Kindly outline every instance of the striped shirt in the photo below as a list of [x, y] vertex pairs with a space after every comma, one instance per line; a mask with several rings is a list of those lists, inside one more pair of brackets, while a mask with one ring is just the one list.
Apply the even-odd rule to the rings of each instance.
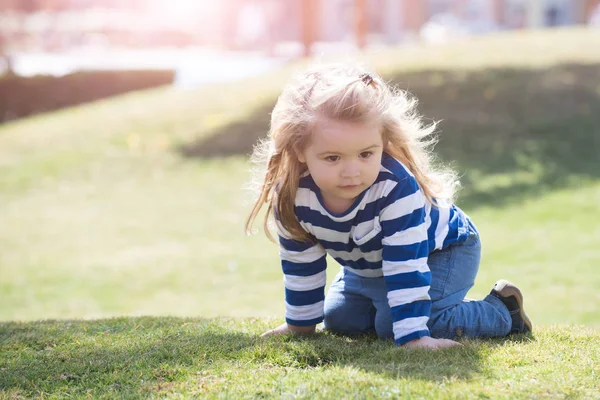
[[374, 184], [360, 194], [349, 209], [341, 214], [332, 214], [325, 209], [319, 189], [309, 174], [301, 178], [295, 201], [295, 213], [302, 227], [316, 238], [316, 243], [305, 243], [290, 239], [289, 233], [278, 223], [278, 233], [280, 245], [280, 255], [284, 277], [287, 323], [297, 326], [311, 326], [323, 321], [324, 292], [326, 283], [326, 254], [330, 255], [346, 269], [360, 276], [370, 278], [384, 277], [388, 291], [387, 296], [391, 310], [395, 343], [399, 345], [424, 336], [429, 336], [427, 325], [431, 307], [429, 292], [431, 277], [427, 262], [430, 251], [444, 248], [452, 243], [465, 241], [468, 235], [468, 224], [465, 214], [455, 205], [447, 207], [432, 207], [424, 195], [412, 173], [399, 161], [384, 153], [379, 173]]

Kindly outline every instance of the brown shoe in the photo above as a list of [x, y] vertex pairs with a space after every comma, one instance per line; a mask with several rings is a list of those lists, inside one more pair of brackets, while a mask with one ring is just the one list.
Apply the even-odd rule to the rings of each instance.
[[532, 324], [525, 312], [523, 306], [523, 296], [520, 290], [515, 285], [508, 281], [504, 280], [498, 280], [489, 294], [501, 300], [507, 308], [511, 316], [512, 321], [512, 325], [510, 333], [525, 333], [532, 332]]

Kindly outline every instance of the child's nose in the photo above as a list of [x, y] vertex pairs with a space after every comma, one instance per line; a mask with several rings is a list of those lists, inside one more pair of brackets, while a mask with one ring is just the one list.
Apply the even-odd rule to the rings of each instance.
[[342, 171], [342, 177], [347, 178], [351, 178], [356, 177], [360, 175], [360, 168], [356, 165], [353, 163], [351, 164], [347, 164], [343, 170]]

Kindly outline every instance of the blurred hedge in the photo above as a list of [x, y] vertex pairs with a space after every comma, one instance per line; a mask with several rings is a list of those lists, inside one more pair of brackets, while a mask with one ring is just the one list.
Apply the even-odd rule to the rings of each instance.
[[82, 71], [59, 77], [42, 75], [31, 77], [23, 77], [12, 75], [7, 75], [0, 77], [0, 123], [38, 113], [91, 101], [135, 90], [144, 89], [173, 83], [175, 72], [170, 70], [136, 70], [134, 71]]

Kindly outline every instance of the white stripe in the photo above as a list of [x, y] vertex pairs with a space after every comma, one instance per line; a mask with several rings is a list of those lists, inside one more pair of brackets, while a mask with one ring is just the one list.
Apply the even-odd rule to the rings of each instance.
[[415, 210], [424, 207], [426, 203], [425, 200], [426, 200], [420, 189], [414, 193], [410, 195], [398, 199], [394, 202], [382, 210], [380, 220], [383, 221], [392, 220], [411, 213]]
[[290, 261], [296, 263], [310, 263], [315, 261], [324, 256], [326, 253], [324, 249], [320, 244], [317, 244], [312, 247], [304, 251], [300, 252], [291, 251], [287, 250], [282, 246], [280, 246], [280, 258], [284, 260]]
[[326, 286], [326, 272], [325, 270], [321, 272], [314, 275], [308, 276], [284, 275], [283, 279], [285, 288], [296, 291], [306, 291], [315, 289]]
[[382, 277], [383, 273], [381, 269], [354, 269], [350, 267], [346, 266], [342, 267], [353, 273], [362, 277], [369, 278], [375, 278]]
[[381, 227], [379, 223], [379, 217], [377, 214], [373, 219], [359, 223], [351, 229], [351, 235], [352, 239], [355, 243], [360, 245], [365, 243], [369, 240], [375, 236], [381, 231]]
[[278, 219], [275, 219], [276, 226], [277, 230], [277, 234], [282, 237], [289, 240], [290, 238], [291, 240], [292, 236], [283, 226]]
[[397, 185], [396, 181], [391, 180], [387, 180], [381, 181], [375, 184], [370, 187], [365, 195], [365, 204], [367, 204], [380, 199], [388, 195], [393, 189]]
[[444, 206], [439, 208], [438, 207], [439, 213], [439, 218], [435, 233], [435, 249], [441, 249], [443, 245], [443, 241], [444, 241], [448, 233], [449, 229], [449, 217], [450, 211], [449, 207]]
[[422, 224], [400, 231], [396, 232], [392, 235], [385, 238], [385, 245], [408, 245], [423, 242], [421, 241], [427, 240], [427, 223], [423, 222]]
[[382, 263], [382, 267], [383, 273], [386, 276], [394, 275], [399, 273], [403, 273], [416, 271], [421, 272], [429, 272], [430, 270], [427, 263], [428, 259], [427, 257], [423, 257], [423, 258], [407, 260], [408, 261], [388, 261], [384, 260]]
[[426, 324], [429, 319], [430, 318], [426, 316], [424, 317], [409, 318], [399, 321], [393, 323], [393, 330], [395, 339], [399, 339], [408, 335], [411, 333], [422, 330], [426, 330], [428, 329]]
[[342, 232], [318, 226], [316, 226], [309, 222], [303, 222], [303, 224], [309, 232], [313, 234], [317, 239], [331, 242], [335, 242], [348, 243], [345, 239], [349, 236], [349, 232]]
[[298, 206], [308, 207], [314, 210], [321, 211], [317, 206], [319, 203], [317, 198], [315, 194], [311, 189], [307, 188], [298, 188], [295, 201], [295, 205]]
[[393, 172], [386, 168], [382, 165], [381, 166], [380, 171], [386, 172], [391, 174], [395, 176], [395, 174]]
[[388, 299], [390, 307], [393, 307], [421, 300], [430, 300], [430, 297], [428, 293], [429, 289], [429, 286], [422, 286], [424, 287], [402, 289], [390, 291], [387, 294]]
[[431, 218], [430, 214], [432, 205], [431, 204], [428, 200], [425, 205], [425, 215], [426, 227], [426, 231], [428, 231], [431, 225]]
[[356, 233], [367, 232], [369, 232], [375, 228], [379, 225], [378, 221], [378, 217], [376, 214], [373, 218], [362, 222], [354, 226], [353, 235], [356, 236]]
[[366, 261], [374, 263], [382, 261], [382, 249], [376, 250], [369, 252], [362, 252], [359, 247], [352, 249], [352, 252], [342, 251], [336, 251], [327, 249], [327, 253], [331, 256], [335, 258], [340, 258], [346, 261], [357, 261], [361, 259], [365, 259]]
[[323, 313], [324, 300], [319, 302], [311, 305], [299, 306], [295, 306], [291, 305], [286, 302], [286, 318], [297, 320], [309, 320], [322, 317]]

